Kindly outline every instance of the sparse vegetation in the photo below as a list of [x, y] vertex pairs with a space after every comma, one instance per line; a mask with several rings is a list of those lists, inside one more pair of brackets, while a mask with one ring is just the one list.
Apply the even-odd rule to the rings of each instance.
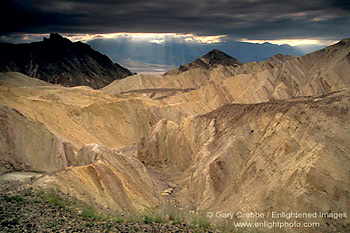
[[43, 198], [45, 202], [55, 207], [61, 208], [65, 208], [65, 201], [60, 198], [57, 190], [55, 191], [53, 190], [49, 190], [49, 192], [45, 194], [44, 192], [41, 196]]
[[225, 222], [221, 222], [215, 225], [217, 229], [223, 232], [233, 232], [235, 230], [234, 227], [231, 222], [227, 221], [223, 221]]
[[80, 214], [80, 216], [81, 216], [86, 219], [90, 219], [97, 220], [102, 219], [102, 217], [96, 213], [96, 211], [91, 207], [84, 207], [84, 208]]
[[16, 201], [17, 202], [23, 202], [24, 200], [24, 198], [18, 195], [13, 195], [15, 196], [4, 196], [4, 200], [8, 202]]
[[178, 225], [182, 223], [180, 219], [177, 219], [174, 221], [173, 222], [174, 225]]
[[[154, 218], [154, 222], [157, 223], [162, 223], [163, 221], [162, 216], [157, 216]], [[164, 220], [164, 222], [165, 222], [165, 221]]]
[[35, 194], [40, 197], [44, 194], [44, 190], [40, 190]]
[[115, 224], [123, 223], [124, 221], [124, 220], [118, 217], [117, 217], [115, 222], [117, 223]]
[[[37, 215], [44, 219], [48, 219], [39, 224], [30, 222], [27, 226], [35, 226], [38, 231], [44, 228], [54, 230], [61, 228], [62, 230], [62, 225], [70, 223], [77, 224], [81, 227], [88, 228], [93, 231], [99, 229], [96, 231], [119, 231], [123, 228], [125, 232], [136, 232], [142, 229], [149, 229], [152, 231], [172, 231], [183, 231], [180, 229], [188, 229], [186, 231], [190, 230], [189, 225], [185, 222], [186, 217], [178, 209], [169, 207], [168, 209], [161, 208], [155, 209], [150, 209], [145, 212], [137, 214], [116, 215], [112, 214], [100, 215], [97, 209], [91, 206], [76, 200], [73, 196], [67, 194], [55, 188], [56, 189], [28, 190], [24, 190], [15, 194], [11, 191], [11, 195], [2, 195], [2, 199], [11, 206], [17, 206], [17, 203], [24, 203], [20, 206], [31, 205], [26, 211], [31, 211], [37, 209], [41, 214], [44, 210], [44, 214]], [[21, 213], [15, 210], [11, 216], [12, 217], [0, 215], [0, 232], [3, 227], [19, 228], [24, 226], [22, 221], [26, 218], [21, 217]], [[197, 232], [207, 232], [210, 228], [211, 224], [203, 219], [197, 218], [193, 226], [192, 231]], [[64, 214], [68, 220], [74, 218], [74, 221], [61, 221], [57, 216], [57, 212]], [[31, 232], [34, 228], [28, 228]], [[171, 224], [167, 224], [168, 220]], [[39, 222], [40, 220], [35, 220]]]
[[200, 233], [204, 232], [204, 230], [199, 228], [195, 228], [194, 231], [194, 233]]
[[87, 227], [93, 227], [95, 223], [93, 222], [89, 222], [91, 221], [85, 223], [86, 228]]
[[198, 222], [198, 226], [206, 229], [210, 228], [211, 224], [209, 220], [204, 218], [200, 218]]
[[57, 206], [60, 205], [60, 202], [58, 197], [57, 196], [49, 195], [47, 197], [48, 202], [53, 205]]
[[146, 224], [152, 223], [153, 219], [149, 216], [144, 216], [144, 221], [142, 221]]
[[65, 210], [72, 212], [74, 212], [74, 209], [70, 207], [65, 207]]
[[14, 218], [13, 218], [9, 220], [5, 220], [1, 222], [1, 225], [4, 226], [10, 226], [18, 224], [18, 218], [16, 217]]
[[25, 192], [24, 196], [31, 196], [31, 192], [27, 191], [28, 192]]
[[47, 223], [47, 227], [50, 228], [56, 227], [58, 225], [57, 221], [50, 221]]

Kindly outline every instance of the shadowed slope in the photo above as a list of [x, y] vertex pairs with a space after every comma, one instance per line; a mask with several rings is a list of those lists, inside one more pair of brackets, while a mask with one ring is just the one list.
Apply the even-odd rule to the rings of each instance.
[[52, 33], [49, 39], [44, 38], [43, 42], [36, 42], [29, 44], [0, 44], [1, 55], [0, 58], [0, 72], [7, 72], [11, 71], [16, 72], [20, 72], [31, 77], [37, 78], [48, 82], [65, 86], [80, 86], [85, 85], [94, 88], [100, 88], [105, 86], [117, 79], [121, 79], [132, 74], [131, 72], [117, 64], [115, 64], [106, 56], [94, 50], [88, 45], [81, 42], [74, 43], [58, 34]]

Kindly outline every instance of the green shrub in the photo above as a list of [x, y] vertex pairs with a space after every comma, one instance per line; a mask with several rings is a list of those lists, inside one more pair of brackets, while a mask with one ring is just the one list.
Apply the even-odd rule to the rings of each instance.
[[44, 190], [41, 190], [37, 192], [36, 195], [40, 197], [42, 197], [44, 193]]
[[154, 222], [157, 223], [162, 223], [163, 222], [162, 217], [163, 216], [157, 216], [154, 218]]
[[58, 197], [57, 196], [53, 196], [52, 195], [48, 196], [48, 202], [53, 205], [59, 205], [60, 203], [60, 201]]
[[144, 216], [144, 221], [142, 221], [146, 224], [152, 223], [153, 221], [153, 219], [149, 216]]
[[31, 196], [31, 192], [27, 191], [28, 192], [25, 192], [24, 196]]
[[1, 222], [1, 225], [4, 226], [8, 226], [17, 225], [18, 223], [18, 218], [16, 218], [18, 217], [14, 218], [10, 220], [5, 220]]
[[49, 221], [46, 225], [47, 228], [52, 228], [57, 226], [58, 224], [56, 221], [52, 222], [53, 221]]
[[124, 221], [124, 220], [118, 217], [117, 219], [116, 217], [116, 222], [117, 224], [125, 222]]
[[86, 222], [85, 225], [85, 227], [90, 227], [94, 226], [94, 222]]
[[65, 205], [64, 201], [60, 199], [58, 195], [55, 193], [49, 193], [48, 195], [44, 196], [44, 198], [48, 204], [53, 205], [51, 206], [63, 208], [65, 207]]
[[80, 215], [84, 218], [90, 218], [95, 220], [100, 219], [102, 219], [102, 217], [96, 214], [95, 210], [93, 208], [85, 207], [82, 211], [82, 213]]
[[24, 198], [18, 195], [13, 195], [15, 196], [4, 196], [5, 201], [10, 202], [14, 201], [19, 202], [23, 202], [24, 200]]

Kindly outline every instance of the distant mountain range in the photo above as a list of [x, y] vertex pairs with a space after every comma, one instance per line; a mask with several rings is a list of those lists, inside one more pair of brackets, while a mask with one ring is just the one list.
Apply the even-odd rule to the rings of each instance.
[[128, 69], [124, 68], [117, 64], [112, 62], [108, 57], [94, 50], [88, 45], [81, 42], [74, 43], [58, 34], [52, 32], [49, 39], [45, 38], [40, 42], [35, 42], [28, 44], [14, 44], [4, 43], [0, 44], [0, 72], [7, 72], [9, 71], [20, 72], [31, 77], [33, 77], [55, 84], [59, 84], [65, 86], [79, 86], [84, 85], [97, 89], [105, 86], [117, 79], [123, 78], [132, 74]]
[[135, 40], [124, 38], [117, 38], [113, 39], [96, 39], [87, 42], [92, 48], [107, 55], [115, 62], [127, 65], [131, 60], [135, 62], [158, 64], [172, 66], [178, 66], [186, 64], [192, 61], [214, 49], [217, 49], [227, 54], [236, 58], [244, 63], [249, 62], [256, 62], [265, 60], [274, 55], [277, 54], [300, 56], [313, 51], [323, 48], [322, 46], [309, 46], [301, 48], [287, 45], [279, 45], [268, 43], [258, 44], [233, 41], [229, 41], [218, 43], [206, 44], [183, 42], [175, 40], [166, 40], [162, 43], [158, 44], [142, 40]]

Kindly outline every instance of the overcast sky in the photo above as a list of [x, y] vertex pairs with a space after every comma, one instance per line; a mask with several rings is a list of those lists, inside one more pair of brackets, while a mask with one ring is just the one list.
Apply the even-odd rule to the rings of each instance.
[[2, 41], [12, 39], [18, 36], [23, 39], [23, 34], [46, 34], [52, 32], [76, 34], [100, 34], [124, 32], [135, 33], [166, 33], [189, 34], [200, 36], [225, 36], [229, 39], [251, 41], [291, 39], [301, 39], [325, 41], [339, 40], [350, 36], [350, 0], [344, 0], [239, 0], [154, 0], [150, 1], [140, 0], [92, 0], [88, 1], [78, 0], [0, 0], [1, 15], [0, 34]]

